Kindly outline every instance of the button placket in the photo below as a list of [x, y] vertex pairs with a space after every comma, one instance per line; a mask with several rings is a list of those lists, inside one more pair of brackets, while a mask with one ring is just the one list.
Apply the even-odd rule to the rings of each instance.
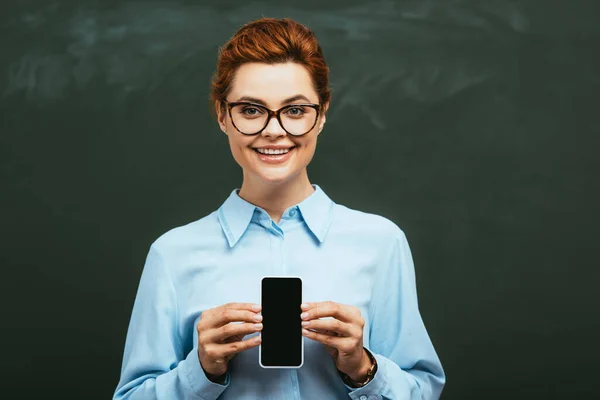
[[269, 219], [270, 227], [269, 231], [271, 240], [273, 272], [275, 276], [283, 276], [285, 272], [284, 262], [283, 247], [284, 234], [282, 229], [273, 221]]
[[279, 262], [281, 269], [281, 275], [284, 276], [286, 275], [286, 270], [284, 249], [284, 245], [285, 235], [283, 229], [281, 229], [281, 233], [278, 237], [279, 247]]

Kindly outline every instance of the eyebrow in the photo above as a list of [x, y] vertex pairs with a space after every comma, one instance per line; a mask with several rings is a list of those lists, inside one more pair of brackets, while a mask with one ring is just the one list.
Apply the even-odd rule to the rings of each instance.
[[[248, 96], [243, 96], [236, 100], [236, 102], [243, 102], [245, 101], [254, 103], [265, 106], [266, 108], [267, 104], [262, 100], [254, 97]], [[306, 96], [299, 94], [294, 96], [293, 96], [283, 100], [281, 104], [287, 104], [295, 102], [299, 100], [303, 100], [307, 102], [307, 103], [311, 103], [311, 102]]]

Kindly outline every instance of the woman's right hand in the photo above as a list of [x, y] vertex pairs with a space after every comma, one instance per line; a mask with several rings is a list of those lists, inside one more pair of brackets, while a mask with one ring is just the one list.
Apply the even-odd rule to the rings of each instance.
[[227, 371], [228, 363], [237, 353], [258, 346], [261, 340], [260, 336], [242, 340], [245, 335], [262, 331], [262, 316], [258, 313], [261, 309], [260, 305], [249, 303], [229, 303], [204, 311], [196, 327], [198, 334], [198, 354], [201, 365], [210, 381], [219, 381]]

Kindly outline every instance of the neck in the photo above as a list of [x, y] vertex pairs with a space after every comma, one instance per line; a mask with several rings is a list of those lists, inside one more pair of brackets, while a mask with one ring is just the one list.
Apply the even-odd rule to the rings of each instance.
[[243, 199], [265, 210], [276, 223], [278, 224], [284, 211], [288, 208], [299, 203], [311, 195], [314, 191], [307, 174], [306, 170], [295, 178], [285, 182], [277, 183], [270, 183], [258, 180], [244, 174], [244, 179], [239, 195]]

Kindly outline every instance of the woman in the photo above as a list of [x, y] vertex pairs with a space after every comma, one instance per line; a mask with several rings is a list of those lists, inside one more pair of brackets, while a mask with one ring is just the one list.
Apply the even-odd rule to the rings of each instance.
[[[203, 218], [165, 233], [151, 245], [143, 271], [128, 330], [120, 380], [113, 399], [343, 399], [438, 399], [445, 381], [444, 372], [418, 312], [413, 261], [404, 231], [383, 217], [356, 211], [333, 202], [318, 185], [310, 184], [306, 169], [314, 154], [318, 136], [323, 129], [330, 100], [328, 70], [313, 32], [295, 21], [264, 18], [244, 25], [220, 51], [211, 97], [221, 130], [227, 135], [234, 159], [243, 168], [242, 188], [234, 190], [218, 210]], [[299, 369], [264, 369], [258, 364], [258, 348], [261, 339], [260, 280], [265, 275], [300, 276], [303, 281], [304, 364]]]

